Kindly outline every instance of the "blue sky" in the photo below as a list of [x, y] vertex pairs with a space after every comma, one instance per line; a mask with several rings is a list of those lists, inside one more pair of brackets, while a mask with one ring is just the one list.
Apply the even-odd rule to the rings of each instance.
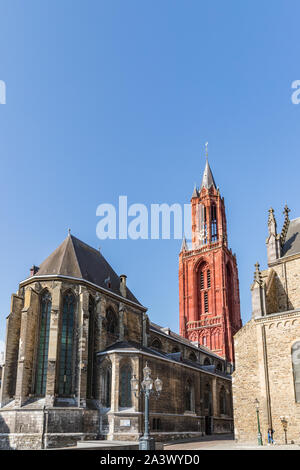
[[177, 240], [115, 240], [99, 241], [96, 236], [96, 207], [102, 203], [117, 203], [119, 195], [128, 195], [128, 203], [189, 203], [195, 182], [200, 184], [205, 162], [204, 143], [209, 141], [209, 162], [226, 204], [230, 246], [237, 255], [239, 270], [242, 319], [247, 322], [251, 314], [250, 286], [256, 260], [266, 267], [267, 211], [272, 204], [281, 228], [283, 207], [286, 201], [291, 209], [291, 219], [300, 216], [299, 185], [299, 154], [300, 106], [291, 103], [291, 83], [300, 78], [299, 1], [229, 1], [128, 0], [0, 0], [0, 77], [7, 85], [7, 103], [0, 106], [0, 212], [1, 216], [0, 247], [1, 253], [0, 340], [5, 338], [5, 317], [9, 314], [11, 293], [17, 290], [18, 282], [27, 277], [32, 264], [39, 264], [64, 240], [69, 226], [74, 235], [95, 247], [101, 246], [102, 252], [118, 273], [127, 273], [129, 287], [147, 308], [153, 321], [178, 330], [178, 254], [181, 243]]

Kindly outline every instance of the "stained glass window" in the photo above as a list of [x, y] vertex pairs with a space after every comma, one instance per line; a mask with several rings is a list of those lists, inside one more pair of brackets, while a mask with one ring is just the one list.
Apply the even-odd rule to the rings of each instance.
[[59, 372], [58, 391], [59, 395], [66, 396], [71, 395], [72, 389], [72, 362], [74, 327], [74, 321], [75, 299], [73, 293], [68, 293], [64, 296], [63, 303], [63, 307], [60, 350], [59, 367]]
[[117, 320], [116, 316], [114, 312], [110, 307], [107, 311], [106, 315], [107, 327], [107, 332], [113, 335], [117, 335]]
[[131, 394], [131, 376], [132, 374], [131, 367], [127, 365], [121, 368], [120, 375], [120, 388], [119, 403], [120, 407], [131, 407], [132, 405]]
[[42, 296], [41, 303], [41, 312], [40, 321], [39, 338], [37, 356], [36, 383], [35, 391], [37, 395], [44, 396], [46, 389], [47, 372], [48, 362], [48, 357], [49, 337], [50, 327], [51, 305], [52, 305], [50, 292], [46, 291]]

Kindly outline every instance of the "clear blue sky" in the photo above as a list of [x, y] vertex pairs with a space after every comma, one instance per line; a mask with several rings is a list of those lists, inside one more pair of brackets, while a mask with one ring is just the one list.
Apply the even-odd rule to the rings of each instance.
[[293, 218], [300, 216], [299, 183], [300, 106], [291, 103], [291, 82], [300, 78], [299, 1], [181, 0], [148, 1], [144, 0], [1, 0], [0, 5], [0, 78], [7, 84], [7, 105], [0, 105], [0, 170], [1, 253], [0, 340], [5, 338], [5, 318], [9, 312], [11, 293], [16, 291], [19, 281], [27, 277], [31, 265], [40, 263], [62, 242], [70, 226], [74, 235], [95, 247], [101, 246], [102, 252], [118, 273], [127, 273], [129, 287], [147, 308], [153, 321], [178, 329], [178, 254], [181, 244], [178, 240], [99, 241], [96, 236], [96, 207], [103, 202], [116, 203], [119, 195], [127, 195], [129, 203], [189, 203], [195, 181], [200, 184], [205, 161], [203, 149], [205, 141], [209, 141], [209, 161], [226, 204], [230, 246], [237, 255], [239, 270], [242, 319], [247, 322], [251, 313], [250, 287], [256, 260], [266, 267], [267, 210], [273, 205], [281, 228], [283, 206], [287, 201]]

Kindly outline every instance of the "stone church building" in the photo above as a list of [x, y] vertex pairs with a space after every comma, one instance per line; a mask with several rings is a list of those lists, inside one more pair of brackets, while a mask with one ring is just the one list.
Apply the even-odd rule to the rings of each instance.
[[[150, 399], [150, 431], [159, 441], [233, 431], [231, 380], [233, 354], [232, 335], [240, 326], [238, 283], [235, 257], [227, 247], [224, 201], [220, 197], [207, 162], [200, 192], [193, 196], [193, 246], [190, 252], [185, 241], [181, 250], [179, 278], [180, 285], [181, 335], [150, 322], [146, 309], [128, 288], [126, 275], [118, 276], [99, 251], [89, 246], [69, 233], [66, 239], [39, 267], [33, 266], [29, 277], [20, 283], [17, 293], [12, 295], [10, 312], [7, 318], [5, 362], [3, 366], [0, 406], [0, 448], [13, 449], [35, 449], [75, 445], [78, 440], [138, 440], [143, 431], [144, 405], [142, 397], [136, 397], [131, 388], [131, 379], [135, 377], [141, 380], [146, 361], [151, 368], [153, 380], [158, 376], [164, 384], [159, 400]], [[204, 238], [199, 239], [199, 223], [204, 224]]]
[[289, 220], [289, 210], [286, 205], [284, 210], [285, 218], [282, 230], [278, 233], [273, 209], [269, 209], [267, 247], [268, 269], [261, 271], [258, 262], [255, 266], [254, 282], [251, 287], [252, 297], [252, 318], [235, 336], [235, 371], [233, 375], [233, 392], [235, 436], [239, 442], [250, 442], [257, 443], [258, 437], [257, 412], [260, 425], [263, 444], [267, 442], [268, 429], [274, 429], [274, 442], [281, 444], [294, 442], [300, 444], [300, 291], [299, 287], [300, 277], [300, 218]]

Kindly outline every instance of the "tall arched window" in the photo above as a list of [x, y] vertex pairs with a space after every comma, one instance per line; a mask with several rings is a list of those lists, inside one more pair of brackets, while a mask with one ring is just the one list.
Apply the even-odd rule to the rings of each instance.
[[63, 297], [63, 305], [62, 320], [60, 349], [59, 366], [58, 394], [62, 396], [69, 396], [72, 392], [72, 369], [74, 328], [75, 297], [70, 291]]
[[101, 397], [100, 401], [102, 406], [106, 408], [110, 408], [111, 406], [111, 363], [106, 361], [105, 362], [101, 367], [100, 372], [100, 397]]
[[292, 355], [293, 373], [294, 379], [295, 397], [295, 401], [300, 404], [300, 341], [297, 341], [292, 347]]
[[119, 406], [122, 408], [127, 408], [132, 406], [131, 389], [131, 384], [132, 370], [130, 366], [131, 365], [125, 365], [121, 367], [120, 374]]
[[194, 390], [194, 387], [190, 379], [188, 379], [188, 380], [185, 387], [185, 410], [194, 412], [195, 410]]
[[87, 381], [87, 397], [92, 399], [93, 395], [93, 387], [94, 365], [94, 343], [95, 331], [94, 333], [95, 325], [95, 302], [92, 296], [90, 294], [89, 299], [89, 320], [88, 343], [88, 358]]
[[222, 386], [220, 390], [219, 399], [219, 404], [220, 414], [226, 415], [226, 392], [224, 386]]
[[47, 376], [48, 358], [49, 339], [50, 325], [51, 307], [52, 305], [51, 296], [49, 292], [45, 291], [42, 295], [41, 302], [41, 313], [40, 318], [39, 337], [37, 355], [36, 378], [36, 382], [35, 391], [36, 395], [45, 396]]
[[211, 295], [210, 292], [212, 280], [211, 279], [211, 272], [206, 263], [205, 263], [200, 266], [198, 273], [198, 293], [199, 315], [205, 313], [209, 313], [211, 309], [210, 306], [210, 299]]
[[211, 240], [212, 242], [217, 241], [218, 237], [217, 228], [217, 212], [216, 205], [214, 204], [212, 204], [211, 209]]
[[112, 308], [108, 308], [106, 314], [106, 326], [107, 332], [111, 334], [112, 335], [117, 335], [118, 327], [118, 323], [116, 315]]
[[209, 416], [212, 412], [212, 408], [211, 401], [212, 401], [211, 396], [211, 389], [210, 384], [207, 383], [205, 386], [204, 391], [204, 407], [207, 411], [208, 409]]

